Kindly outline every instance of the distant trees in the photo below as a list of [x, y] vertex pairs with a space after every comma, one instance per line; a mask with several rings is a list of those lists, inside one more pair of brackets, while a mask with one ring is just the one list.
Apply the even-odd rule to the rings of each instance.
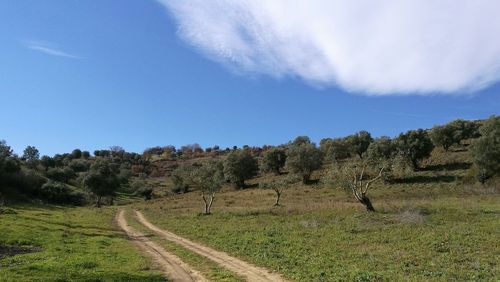
[[215, 197], [216, 193], [220, 190], [224, 181], [224, 166], [222, 162], [218, 160], [207, 160], [209, 161], [204, 161], [201, 165], [194, 168], [191, 175], [192, 181], [195, 186], [198, 187], [201, 192], [204, 203], [204, 214], [209, 215], [211, 212], [211, 208], [213, 204]]
[[39, 151], [36, 147], [32, 146], [28, 146], [24, 149], [22, 158], [23, 158], [28, 166], [32, 168], [36, 167], [36, 166], [38, 163], [40, 156]]
[[41, 157], [40, 162], [43, 167], [45, 170], [46, 172], [49, 168], [54, 167], [55, 167], [56, 163], [54, 159], [48, 156], [45, 155]]
[[257, 158], [253, 157], [249, 150], [241, 149], [236, 149], [229, 154], [224, 162], [224, 174], [227, 180], [232, 183], [238, 188], [245, 188], [245, 180], [249, 179], [257, 175], [258, 171], [258, 163]]
[[398, 149], [402, 155], [410, 161], [414, 169], [417, 169], [419, 166], [419, 161], [429, 157], [434, 147], [434, 146], [427, 132], [421, 128], [417, 130], [411, 130], [405, 133], [401, 133], [395, 141]]
[[366, 152], [367, 159], [373, 161], [382, 161], [391, 159], [397, 152], [397, 148], [391, 138], [386, 136], [382, 136], [373, 140], [373, 141], [369, 146]]
[[89, 159], [90, 157], [90, 153], [87, 151], [83, 151], [82, 154], [82, 158], [85, 159]]
[[82, 156], [82, 151], [79, 149], [74, 149], [71, 154], [71, 158], [74, 159], [80, 159]]
[[107, 196], [114, 197], [116, 192], [120, 186], [120, 182], [117, 176], [116, 171], [112, 166], [111, 162], [107, 159], [97, 159], [91, 167], [90, 172], [84, 177], [83, 184], [86, 189], [96, 196], [96, 200], [95, 204], [96, 208], [101, 206], [101, 198]]
[[330, 138], [326, 138], [321, 140], [320, 145], [320, 149], [324, 155], [326, 159], [334, 162], [338, 162], [345, 159], [351, 157], [351, 152], [350, 145], [345, 138], [336, 138], [334, 139]]
[[352, 135], [346, 137], [345, 140], [348, 145], [353, 153], [357, 155], [362, 159], [364, 154], [373, 140], [370, 133], [366, 131], [360, 131]]
[[500, 116], [491, 116], [480, 129], [481, 137], [473, 141], [471, 151], [473, 157], [474, 163], [478, 170], [477, 175], [478, 180], [482, 183], [485, 183], [487, 179], [491, 178], [492, 176], [500, 174]]
[[311, 176], [312, 172], [320, 168], [322, 164], [323, 156], [321, 152], [314, 143], [311, 143], [308, 137], [300, 136], [289, 145], [287, 150], [287, 154], [286, 167], [293, 173], [300, 176], [304, 184], [308, 184]]
[[479, 137], [479, 124], [472, 121], [468, 121], [457, 119], [447, 124], [438, 126], [434, 126], [430, 132], [430, 136], [433, 142], [437, 146], [442, 146], [447, 152], [452, 145], [459, 145], [463, 139], [464, 140]]
[[278, 147], [274, 147], [265, 152], [263, 156], [262, 169], [265, 172], [272, 172], [276, 174], [277, 175], [281, 174], [281, 169], [285, 166], [287, 155], [286, 156], [286, 151], [282, 148]]

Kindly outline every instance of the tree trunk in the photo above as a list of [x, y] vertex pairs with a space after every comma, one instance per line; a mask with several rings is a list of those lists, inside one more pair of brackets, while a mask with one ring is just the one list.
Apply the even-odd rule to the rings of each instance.
[[203, 202], [204, 200], [205, 208], [204, 213], [205, 215], [209, 214], [209, 209], [208, 202], [204, 194], [202, 196]]
[[369, 198], [365, 195], [363, 195], [359, 201], [365, 206], [368, 212], [375, 212], [375, 210]]
[[211, 214], [211, 207], [212, 207], [215, 195], [215, 193], [212, 193], [211, 197], [210, 195], [210, 199], [208, 207], [208, 214]]
[[96, 207], [100, 208], [101, 206], [100, 202], [101, 198], [101, 196], [97, 196], [96, 203], [95, 202], [95, 207]]
[[281, 192], [276, 191], [276, 200], [274, 206], [278, 206], [281, 204], [279, 204], [281, 193]]
[[302, 179], [302, 183], [307, 185], [308, 183], [309, 185], [310, 175], [303, 175]]

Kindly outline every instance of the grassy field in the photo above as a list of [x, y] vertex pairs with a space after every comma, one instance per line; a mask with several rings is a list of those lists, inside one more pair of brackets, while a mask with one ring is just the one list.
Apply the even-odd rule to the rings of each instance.
[[[500, 278], [500, 197], [498, 189], [462, 184], [462, 180], [467, 173], [468, 163], [459, 161], [467, 155], [457, 151], [453, 156], [435, 156], [419, 171], [391, 185], [380, 183], [374, 187], [370, 194], [377, 212], [370, 214], [341, 189], [328, 187], [320, 183], [312, 186], [297, 185], [286, 190], [282, 198], [282, 207], [272, 207], [274, 194], [270, 191], [252, 188], [237, 192], [227, 188], [217, 196], [211, 216], [200, 215], [203, 206], [199, 195], [195, 192], [156, 200], [135, 205], [156, 225], [191, 239], [196, 240], [254, 263], [277, 271], [290, 279], [298, 281], [443, 281], [447, 280], [496, 281]], [[250, 181], [250, 185], [266, 180], [266, 176]]]
[[164, 281], [160, 274], [150, 269], [148, 261], [142, 257], [132, 244], [113, 225], [113, 220], [115, 209], [109, 208], [96, 209], [92, 208], [80, 208], [48, 207], [28, 207], [4, 208], [0, 213], [0, 249], [9, 246], [12, 253], [27, 252], [13, 256], [0, 256], [0, 281]]
[[[157, 226], [280, 273], [291, 280], [300, 281], [498, 281], [500, 277], [500, 198], [498, 183], [485, 186], [470, 183], [468, 152], [462, 150], [446, 153], [436, 150], [418, 171], [395, 180], [390, 184], [376, 183], [369, 194], [377, 212], [369, 213], [347, 193], [338, 187], [319, 181], [312, 185], [295, 184], [285, 190], [279, 207], [273, 207], [274, 195], [272, 191], [257, 188], [259, 182], [266, 182], [275, 176], [263, 175], [248, 182], [249, 188], [239, 191], [226, 187], [216, 197], [212, 215], [202, 216], [203, 203], [199, 194], [194, 192], [146, 201], [124, 194], [119, 196], [115, 203], [126, 204], [129, 224], [181, 258], [213, 281], [242, 281], [237, 276], [207, 259], [162, 239], [138, 224], [132, 215], [132, 209], [139, 209]], [[113, 224], [115, 208], [77, 208], [46, 206], [19, 206], [0, 209], [0, 281], [165, 281], [162, 277]], [[171, 182], [163, 177], [149, 181], [158, 188], [156, 194], [165, 194]], [[314, 173], [313, 180], [321, 180], [327, 172], [327, 168]]]

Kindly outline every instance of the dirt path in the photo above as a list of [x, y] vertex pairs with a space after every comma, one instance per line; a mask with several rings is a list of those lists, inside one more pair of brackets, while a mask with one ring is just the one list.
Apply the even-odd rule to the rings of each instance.
[[194, 270], [187, 264], [183, 262], [180, 258], [168, 252], [163, 248], [149, 239], [140, 232], [135, 230], [127, 224], [125, 217], [125, 210], [121, 210], [117, 213], [116, 220], [120, 228], [123, 229], [130, 239], [133, 240], [134, 244], [138, 246], [140, 250], [150, 256], [170, 281], [201, 281], [208, 281], [201, 274]]
[[165, 230], [160, 229], [148, 221], [141, 212], [136, 211], [136, 215], [139, 222], [151, 230], [159, 234], [168, 240], [178, 244], [186, 248], [215, 262], [240, 276], [246, 278], [247, 281], [287, 281], [278, 274], [273, 273], [263, 268], [255, 266], [239, 259], [233, 257], [223, 252], [221, 252], [183, 238]]

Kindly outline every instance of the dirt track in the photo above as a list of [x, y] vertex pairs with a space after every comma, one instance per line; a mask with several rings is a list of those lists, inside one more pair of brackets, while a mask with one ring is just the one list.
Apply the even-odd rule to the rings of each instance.
[[116, 217], [116, 221], [120, 228], [123, 229], [128, 236], [141, 250], [152, 258], [158, 267], [170, 281], [208, 281], [199, 273], [193, 269], [176, 256], [168, 252], [163, 248], [146, 237], [141, 233], [135, 230], [127, 224], [125, 217], [125, 210], [120, 210]]
[[151, 230], [159, 234], [166, 239], [182, 246], [217, 263], [221, 266], [244, 278], [248, 281], [287, 281], [278, 274], [270, 272], [264, 268], [258, 267], [231, 256], [226, 253], [218, 251], [194, 242], [176, 235], [168, 231], [158, 228], [146, 219], [140, 211], [135, 211], [136, 215], [139, 222]]

